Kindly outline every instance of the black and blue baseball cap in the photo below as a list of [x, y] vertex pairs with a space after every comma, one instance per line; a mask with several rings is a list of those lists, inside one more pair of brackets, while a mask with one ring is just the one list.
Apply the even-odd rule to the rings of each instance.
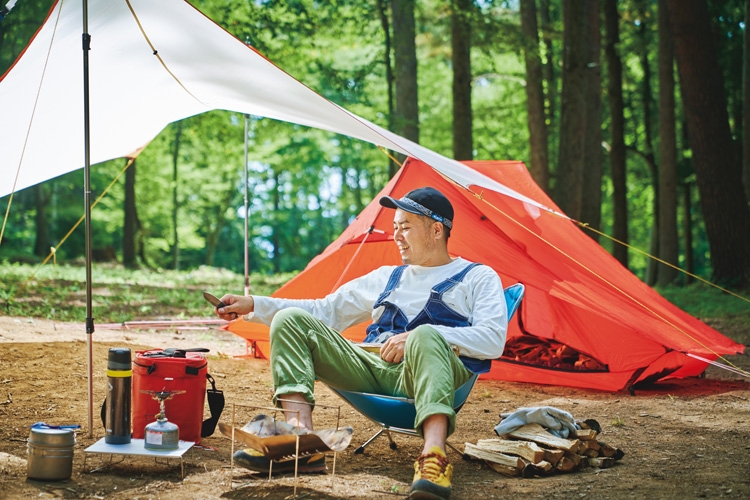
[[452, 205], [446, 196], [439, 191], [431, 187], [422, 187], [411, 191], [399, 200], [389, 196], [380, 197], [379, 203], [383, 206], [388, 208], [399, 209], [412, 213], [429, 217], [436, 221], [443, 223], [448, 229], [452, 229], [452, 220], [454, 216], [454, 211]]

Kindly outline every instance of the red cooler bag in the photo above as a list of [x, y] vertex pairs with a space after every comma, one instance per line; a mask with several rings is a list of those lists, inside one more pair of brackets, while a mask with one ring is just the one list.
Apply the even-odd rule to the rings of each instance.
[[208, 419], [205, 426], [203, 419], [207, 380], [212, 381], [214, 400], [218, 392], [223, 407], [223, 394], [215, 389], [214, 381], [208, 374], [208, 363], [203, 353], [209, 349], [177, 349], [169, 348], [164, 350], [138, 351], [133, 363], [132, 396], [132, 437], [138, 439], [144, 438], [145, 426], [155, 421], [160, 411], [159, 401], [154, 396], [154, 392], [178, 392], [165, 401], [165, 412], [167, 420], [177, 425], [179, 429], [179, 440], [199, 443], [201, 438], [212, 434], [213, 428], [206, 434], [206, 427], [212, 427], [209, 421], [213, 420], [213, 427], [218, 420], [221, 410], [214, 416], [214, 405], [211, 405], [212, 418]]

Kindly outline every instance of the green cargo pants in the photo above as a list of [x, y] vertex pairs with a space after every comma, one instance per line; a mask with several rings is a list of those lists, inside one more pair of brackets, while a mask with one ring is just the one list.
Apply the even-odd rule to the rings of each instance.
[[448, 416], [448, 436], [455, 430], [454, 391], [468, 380], [472, 374], [454, 353], [447, 342], [435, 329], [428, 325], [418, 326], [408, 337], [403, 361], [399, 363], [388, 363], [375, 354], [358, 347], [311, 315], [299, 308], [289, 308], [278, 312], [271, 323], [271, 367], [275, 390], [273, 400], [276, 405], [278, 398], [286, 394], [300, 393], [310, 403], [314, 404], [314, 381], [316, 377], [330, 386], [348, 390], [414, 398], [416, 413], [415, 429], [422, 435], [422, 424], [430, 415], [441, 414]]

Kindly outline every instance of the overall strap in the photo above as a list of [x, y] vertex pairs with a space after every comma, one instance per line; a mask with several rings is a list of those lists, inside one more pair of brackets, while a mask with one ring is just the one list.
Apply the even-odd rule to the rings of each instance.
[[463, 281], [463, 280], [470, 270], [477, 266], [482, 265], [479, 263], [471, 263], [459, 272], [453, 276], [448, 278], [442, 282], [433, 287], [433, 296], [438, 295], [436, 296], [441, 297], [444, 293], [456, 285]]
[[395, 268], [392, 273], [389, 279], [383, 292], [381, 293], [373, 307], [374, 309], [381, 306], [383, 302], [390, 294], [396, 287], [400, 281], [402, 275], [407, 266], [403, 265]]

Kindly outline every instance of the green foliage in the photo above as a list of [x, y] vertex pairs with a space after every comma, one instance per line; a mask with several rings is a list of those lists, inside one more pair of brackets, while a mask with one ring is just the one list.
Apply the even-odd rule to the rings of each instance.
[[[46, 15], [55, 0], [23, 0], [17, 2], [15, 6], [7, 16], [0, 24], [0, 75], [3, 75], [23, 50]], [[5, 7], [8, 2], [4, 0], [0, 6]]]
[[[212, 309], [202, 297], [202, 291], [207, 290], [220, 296], [226, 293], [243, 294], [244, 276], [224, 269], [203, 266], [189, 271], [151, 270], [128, 270], [120, 266], [94, 264], [92, 281], [94, 317], [98, 323], [122, 322], [143, 319], [174, 319], [200, 317], [215, 317]], [[0, 263], [0, 273], [3, 277], [0, 292], [0, 309], [5, 315], [52, 319], [60, 321], [86, 321], [85, 301], [86, 297], [85, 268], [81, 265], [47, 265], [43, 267], [6, 262]], [[294, 276], [290, 273], [276, 275], [250, 274], [251, 294], [268, 295]]]

